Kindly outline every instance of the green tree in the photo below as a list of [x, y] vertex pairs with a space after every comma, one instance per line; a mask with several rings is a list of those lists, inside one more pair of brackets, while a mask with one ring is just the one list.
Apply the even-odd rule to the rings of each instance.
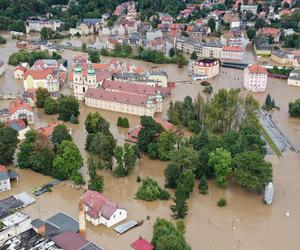
[[214, 32], [216, 28], [216, 23], [214, 19], [212, 18], [211, 17], [208, 21], [208, 25], [212, 33], [213, 32]]
[[206, 175], [203, 175], [200, 180], [199, 187], [199, 192], [203, 194], [207, 194], [208, 190], [208, 186], [206, 177], [204, 176]]
[[249, 151], [247, 152], [243, 152], [235, 156], [233, 160], [233, 180], [249, 191], [259, 193], [261, 193], [268, 182], [272, 182], [272, 167], [271, 163], [265, 161], [260, 153], [256, 151]]
[[164, 161], [169, 160], [170, 160], [170, 154], [173, 149], [174, 151], [175, 141], [175, 135], [171, 132], [162, 132], [157, 143], [157, 147], [158, 155], [159, 159]]
[[123, 127], [125, 128], [129, 128], [129, 122], [128, 118], [124, 117], [123, 120]]
[[166, 184], [166, 187], [171, 188], [176, 188], [177, 186], [177, 182], [181, 174], [181, 170], [179, 166], [177, 164], [173, 163], [169, 163], [167, 167], [164, 172]]
[[209, 158], [208, 164], [213, 168], [214, 168], [216, 179], [216, 185], [221, 188], [226, 188], [228, 184], [228, 178], [232, 171], [232, 160], [230, 152], [227, 151], [221, 148], [217, 148], [215, 151], [210, 153]]
[[0, 164], [6, 165], [12, 162], [17, 146], [17, 145], [19, 141], [17, 137], [18, 137], [18, 132], [15, 130], [11, 128], [8, 128], [0, 127]]
[[137, 158], [137, 156], [133, 146], [129, 145], [130, 144], [125, 143], [124, 147], [117, 146], [114, 150], [114, 157], [116, 158], [117, 162], [117, 167], [114, 169], [113, 174], [120, 177], [129, 175], [130, 171], [131, 172], [135, 165]]
[[74, 182], [76, 186], [77, 185], [84, 185], [85, 183], [84, 179], [81, 173], [77, 172], [71, 176], [70, 180]]
[[190, 169], [194, 171], [196, 170], [197, 166], [198, 158], [197, 151], [190, 147], [186, 146], [181, 146], [179, 149], [175, 150], [172, 151], [170, 155], [172, 162], [173, 162], [179, 165], [181, 169], [182, 172], [183, 170], [184, 169]]
[[112, 168], [112, 158], [114, 154], [114, 150], [116, 143], [115, 139], [114, 138], [111, 134], [106, 134], [99, 132], [101, 133], [98, 133], [94, 134], [88, 147], [88, 152], [92, 153], [93, 155], [97, 156], [98, 160], [98, 167], [101, 168], [105, 167]]
[[272, 99], [270, 94], [268, 94], [265, 100], [264, 109], [268, 111], [272, 109], [273, 108], [272, 105]]
[[40, 34], [41, 36], [41, 40], [46, 40], [51, 39], [54, 32], [53, 31], [51, 28], [43, 27], [41, 30]]
[[95, 175], [97, 176], [92, 177], [89, 182], [88, 189], [93, 191], [102, 192], [103, 192], [104, 186], [104, 177], [102, 176]]
[[250, 27], [249, 29], [248, 27], [246, 34], [247, 32], [247, 36], [250, 41], [254, 41], [253, 40], [256, 36], [256, 29], [254, 27]]
[[87, 51], [87, 47], [86, 43], [82, 43], [81, 48], [83, 52], [86, 52]]
[[150, 177], [145, 177], [147, 178], [143, 179], [142, 184], [138, 189], [138, 190], [135, 196], [136, 196], [137, 199], [148, 201], [153, 201], [158, 199], [163, 200], [168, 200], [170, 197], [169, 193], [165, 190], [161, 188], [157, 182], [157, 181]]
[[173, 216], [177, 219], [181, 218], [182, 220], [187, 214], [188, 208], [186, 200], [187, 199], [185, 191], [185, 186], [184, 188], [183, 184], [179, 184], [177, 188], [175, 193], [175, 197], [173, 199], [174, 204], [170, 206], [171, 211], [173, 212]]
[[190, 58], [191, 60], [195, 60], [195, 62], [198, 58], [198, 57], [195, 51], [192, 52], [194, 53], [192, 53]]
[[160, 133], [164, 130], [163, 129], [161, 125], [155, 122], [155, 121], [152, 117], [148, 116], [142, 116], [141, 119], [141, 125], [142, 127], [139, 133], [138, 138], [137, 145], [140, 151], [147, 153], [148, 151], [148, 147], [151, 143], [155, 143], [158, 141]]
[[184, 191], [186, 199], [187, 197], [188, 199], [193, 190], [195, 183], [195, 175], [191, 169], [184, 171], [180, 176], [177, 182], [177, 187], [181, 185]]
[[68, 140], [64, 140], [58, 147], [56, 156], [53, 162], [53, 174], [56, 178], [61, 179], [68, 179], [74, 174], [82, 167], [83, 163], [83, 159], [78, 148], [74, 142]]
[[45, 103], [46, 99], [50, 97], [50, 94], [47, 89], [43, 88], [38, 88], [36, 91], [36, 106], [39, 108], [44, 108]]
[[152, 242], [155, 246], [155, 250], [166, 250], [170, 249], [175, 250], [191, 250], [191, 247], [186, 243], [183, 232], [182, 231], [182, 226], [176, 228], [173, 224], [165, 219], [157, 218], [155, 223], [153, 227], [153, 233]]
[[123, 127], [123, 118], [122, 117], [118, 117], [117, 124], [118, 127]]
[[176, 53], [175, 49], [172, 47], [169, 51], [169, 57], [174, 57]]
[[89, 56], [89, 60], [93, 63], [99, 63], [101, 62], [100, 57], [100, 52], [95, 50], [90, 50], [88, 54]]
[[61, 125], [57, 125], [54, 129], [51, 138], [51, 140], [55, 148], [59, 145], [65, 140], [67, 140], [72, 141], [72, 137], [69, 133], [68, 129], [67, 128], [64, 124], [59, 124]]
[[298, 117], [296, 118], [300, 117], [300, 97], [298, 100], [297, 98], [294, 102], [290, 102], [289, 105], [288, 111], [290, 116], [293, 117]]
[[85, 127], [87, 132], [90, 133], [95, 133], [100, 132], [104, 134], [111, 134], [109, 130], [110, 124], [97, 112], [93, 112], [95, 113], [89, 113], [86, 118], [85, 123]]
[[58, 106], [57, 101], [50, 97], [47, 97], [44, 103], [44, 107], [45, 113], [50, 115], [52, 114], [56, 114], [58, 111]]
[[65, 121], [70, 121], [72, 115], [76, 117], [80, 114], [79, 109], [79, 103], [75, 98], [74, 96], [69, 96], [61, 95], [58, 99], [58, 109], [59, 119]]

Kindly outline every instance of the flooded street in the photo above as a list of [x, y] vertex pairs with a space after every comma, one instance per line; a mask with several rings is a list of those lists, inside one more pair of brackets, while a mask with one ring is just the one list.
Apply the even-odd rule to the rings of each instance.
[[[188, 202], [189, 208], [188, 215], [185, 219], [186, 231], [186, 239], [193, 249], [218, 250], [230, 249], [261, 250], [299, 249], [300, 219], [300, 187], [299, 183], [300, 175], [300, 154], [286, 152], [279, 160], [275, 155], [266, 158], [273, 163], [275, 192], [273, 206], [267, 206], [262, 201], [262, 197], [247, 192], [237, 186], [233, 185], [226, 190], [217, 189], [213, 182], [209, 182], [209, 195], [202, 195], [198, 193], [198, 180], [195, 186], [194, 192]], [[109, 170], [100, 170], [99, 173], [104, 176], [105, 183], [104, 194], [112, 200], [118, 203], [120, 207], [128, 210], [128, 220], [145, 220], [143, 225], [119, 236], [114, 231], [103, 226], [95, 226], [87, 222], [87, 238], [109, 250], [127, 250], [132, 249], [129, 245], [141, 235], [150, 241], [152, 237], [152, 227], [157, 217], [164, 217], [172, 220], [171, 213], [169, 207], [172, 201], [161, 201], [147, 202], [135, 200], [134, 196], [140, 184], [136, 182], [137, 176], [145, 177], [152, 176], [162, 185], [164, 184], [164, 170], [169, 162], [154, 161], [142, 156], [130, 177], [119, 178], [113, 177]], [[264, 94], [254, 94], [262, 105], [268, 92], [271, 94], [280, 110], [273, 113], [273, 117], [279, 127], [287, 136], [298, 150], [300, 147], [300, 119], [292, 119], [288, 117], [288, 102], [300, 97], [300, 88], [287, 86], [286, 81], [269, 78], [267, 90]], [[63, 182], [51, 192], [38, 197], [36, 203], [22, 210], [34, 218], [46, 219], [56, 213], [62, 211], [71, 215], [78, 219], [78, 201], [84, 190], [74, 190]], [[139, 124], [139, 117], [85, 107], [81, 102], [79, 125], [66, 124], [72, 128], [72, 135], [81, 152], [85, 155], [84, 147], [86, 135], [84, 127], [84, 120], [89, 112], [97, 111], [112, 124], [110, 128], [119, 145], [123, 144], [127, 134], [127, 129], [120, 129], [115, 125], [119, 116], [129, 118], [131, 128]], [[19, 181], [13, 183], [12, 190], [0, 194], [0, 199], [24, 191], [30, 193], [32, 189], [48, 182], [51, 178], [31, 171], [14, 168], [19, 176]], [[222, 68], [220, 75], [210, 80], [215, 92], [221, 88], [242, 88], [243, 71], [231, 69]], [[185, 68], [181, 69], [174, 65], [157, 65], [129, 59], [119, 59], [143, 67], [145, 71], [157, 67], [167, 71], [170, 81], [181, 81], [190, 79]], [[199, 82], [191, 84], [178, 84], [172, 94], [172, 100], [181, 100], [187, 95], [195, 97], [200, 90], [201, 94], [203, 89]], [[7, 66], [5, 75], [0, 78], [0, 89], [15, 93], [23, 89], [22, 82], [18, 82], [13, 79], [13, 73], [14, 67]], [[3, 61], [7, 62], [10, 54], [16, 51], [15, 41], [8, 41], [7, 45], [0, 45], [0, 54]], [[56, 116], [45, 115], [42, 110], [37, 110], [37, 127], [56, 120]], [[74, 55], [81, 53], [65, 50], [62, 56], [67, 59], [70, 68]], [[228, 206], [220, 209], [216, 204], [217, 200], [222, 197], [227, 198]], [[63, 88], [63, 93], [72, 93], [67, 84]], [[165, 109], [161, 116], [166, 117], [168, 99], [165, 103]], [[112, 59], [102, 57], [103, 63]], [[1, 101], [0, 104], [3, 108], [8, 103]], [[85, 165], [81, 171], [86, 174], [87, 169]], [[290, 213], [290, 217], [285, 216], [286, 211]], [[243, 95], [247, 92], [242, 89]], [[145, 218], [150, 215], [149, 221]]]

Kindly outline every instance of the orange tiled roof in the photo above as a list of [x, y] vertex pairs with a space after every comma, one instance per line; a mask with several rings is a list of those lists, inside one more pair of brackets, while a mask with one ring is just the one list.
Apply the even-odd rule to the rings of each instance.
[[244, 51], [243, 50], [241, 46], [225, 46], [224, 45], [223, 50], [226, 51], [240, 52]]
[[27, 110], [32, 111], [32, 107], [28, 104], [19, 99], [18, 99], [14, 101], [13, 101], [9, 104], [8, 109], [9, 113], [12, 114], [14, 113], [21, 108], [23, 108]]
[[25, 72], [24, 77], [25, 78], [29, 75], [30, 75], [35, 79], [46, 79], [49, 74], [53, 74], [53, 70], [50, 68], [49, 68], [42, 70], [38, 69], [34, 70], [35, 69], [30, 69]]
[[249, 72], [253, 74], [267, 74], [267, 70], [264, 68], [257, 64], [251, 64], [253, 65], [249, 66]]

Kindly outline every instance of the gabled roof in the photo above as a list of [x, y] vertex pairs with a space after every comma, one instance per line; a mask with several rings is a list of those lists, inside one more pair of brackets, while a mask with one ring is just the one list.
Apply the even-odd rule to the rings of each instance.
[[267, 70], [259, 65], [257, 64], [253, 64], [249, 66], [249, 72], [252, 74], [267, 74]]
[[90, 208], [90, 210], [86, 213], [90, 216], [94, 218], [99, 218], [100, 215], [107, 219], [111, 219], [110, 218], [118, 208], [117, 204], [111, 201], [100, 193], [95, 191], [87, 191], [83, 196], [83, 202], [86, 206]]
[[9, 104], [8, 109], [9, 113], [12, 114], [16, 112], [18, 110], [22, 108], [28, 110], [28, 111], [32, 111], [32, 107], [28, 104], [19, 99], [18, 99], [14, 101], [13, 101]]
[[53, 70], [50, 68], [46, 68], [48, 69], [29, 69], [25, 72], [24, 77], [25, 80], [27, 76], [31, 75], [33, 79], [46, 79], [49, 74], [52, 74], [50, 75], [54, 76], [53, 74]]
[[137, 250], [153, 250], [154, 248], [154, 246], [146, 240], [141, 237], [138, 238], [140, 239], [138, 239], [131, 244], [132, 247]]

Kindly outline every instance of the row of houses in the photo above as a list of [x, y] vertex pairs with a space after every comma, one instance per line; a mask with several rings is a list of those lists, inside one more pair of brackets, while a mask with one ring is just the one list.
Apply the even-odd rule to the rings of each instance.
[[59, 90], [62, 85], [66, 81], [67, 75], [66, 69], [61, 62], [51, 59], [42, 59], [36, 61], [30, 69], [27, 65], [21, 65], [16, 68], [14, 72], [14, 78], [16, 79], [23, 80], [23, 84], [25, 91], [33, 89], [46, 88], [50, 93], [54, 94], [58, 94]]
[[244, 50], [242, 46], [224, 46], [219, 42], [213, 40], [207, 41], [209, 42], [195, 41], [185, 37], [181, 37], [175, 39], [174, 47], [179, 50], [189, 54], [196, 53], [198, 57], [205, 58], [213, 58], [225, 60], [235, 60], [240, 61], [244, 58], [243, 57]]

